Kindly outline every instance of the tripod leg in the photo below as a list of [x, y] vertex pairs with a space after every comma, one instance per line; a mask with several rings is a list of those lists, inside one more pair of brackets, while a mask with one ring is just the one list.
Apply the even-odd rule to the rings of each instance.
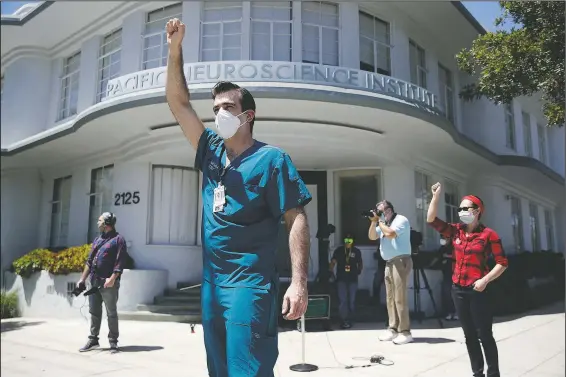
[[443, 328], [443, 323], [437, 310], [436, 304], [434, 299], [432, 290], [429, 285], [428, 280], [424, 271], [425, 270], [421, 270], [421, 273], [425, 284], [425, 288], [428, 292], [430, 297], [434, 312], [435, 315], [438, 321], [440, 328]]
[[421, 310], [421, 303], [420, 296], [421, 286], [420, 281], [419, 268], [414, 268], [413, 270], [414, 286], [414, 293], [415, 309], [414, 307], [416, 317], [418, 318], [419, 323], [423, 323], [422, 322], [424, 315]]

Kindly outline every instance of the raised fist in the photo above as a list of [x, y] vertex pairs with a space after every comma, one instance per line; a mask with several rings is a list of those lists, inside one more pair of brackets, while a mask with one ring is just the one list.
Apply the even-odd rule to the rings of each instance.
[[170, 47], [180, 47], [185, 33], [185, 25], [179, 19], [175, 18], [168, 21], [166, 25], [167, 42]]
[[440, 183], [438, 182], [431, 186], [431, 190], [434, 197], [435, 196], [441, 193], [441, 188], [442, 188]]

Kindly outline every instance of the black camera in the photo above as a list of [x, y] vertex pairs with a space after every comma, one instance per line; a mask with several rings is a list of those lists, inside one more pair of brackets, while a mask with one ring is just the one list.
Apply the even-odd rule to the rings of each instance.
[[372, 209], [361, 212], [361, 216], [364, 217], [370, 218], [375, 216], [376, 214], [379, 218], [384, 213], [381, 211], [377, 210], [377, 208], [373, 208], [375, 209]]
[[77, 286], [76, 286], [74, 290], [71, 292], [74, 296], [78, 296], [80, 294], [84, 291], [86, 290], [86, 284], [83, 282], [82, 282]]

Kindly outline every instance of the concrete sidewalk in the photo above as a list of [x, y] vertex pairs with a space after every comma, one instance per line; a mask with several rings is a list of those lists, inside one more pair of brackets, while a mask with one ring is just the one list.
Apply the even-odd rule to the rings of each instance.
[[[1, 377], [76, 377], [99, 376], [140, 377], [207, 377], [205, 354], [201, 328], [197, 325], [195, 334], [190, 334], [190, 328], [187, 324], [125, 321], [120, 322], [120, 344], [122, 352], [113, 355], [103, 349], [80, 355], [76, 350], [85, 343], [88, 332], [87, 320], [46, 320], [26, 318], [2, 321], [1, 349]], [[413, 330], [415, 343], [400, 346], [376, 340], [383, 324], [361, 324], [347, 331], [315, 332], [306, 333], [307, 362], [318, 365], [320, 369], [310, 375], [328, 377], [349, 376], [412, 377], [461, 377], [472, 376], [461, 329], [457, 327], [438, 329], [436, 321], [427, 321]], [[515, 318], [498, 318], [493, 328], [499, 347], [501, 371], [503, 377], [565, 377], [565, 327], [564, 302]], [[287, 377], [301, 375], [289, 370], [289, 365], [301, 362], [301, 334], [296, 331], [280, 332], [280, 354], [275, 375], [279, 377]], [[395, 364], [391, 366], [377, 365], [364, 368], [345, 369], [346, 365], [360, 366], [369, 364], [368, 358], [378, 353]], [[107, 342], [103, 337], [101, 345], [106, 348]]]

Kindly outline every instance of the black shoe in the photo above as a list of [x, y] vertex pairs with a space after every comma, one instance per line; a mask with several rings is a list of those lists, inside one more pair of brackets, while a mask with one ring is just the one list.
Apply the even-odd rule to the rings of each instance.
[[86, 345], [79, 349], [79, 352], [85, 352], [90, 351], [96, 349], [100, 347], [98, 340], [90, 339], [89, 339], [86, 344]]
[[119, 351], [118, 347], [117, 342], [110, 342], [110, 353], [117, 353]]

